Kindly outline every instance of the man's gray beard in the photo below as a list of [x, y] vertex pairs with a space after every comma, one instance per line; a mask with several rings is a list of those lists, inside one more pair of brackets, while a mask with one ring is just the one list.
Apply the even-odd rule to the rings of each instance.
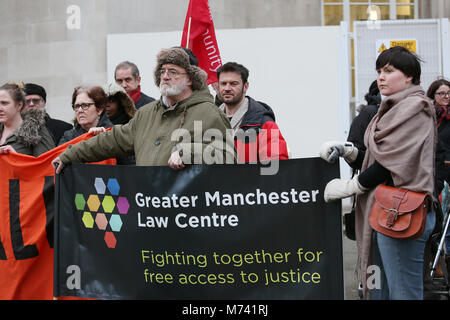
[[170, 87], [166, 84], [161, 83], [159, 87], [160, 91], [162, 96], [170, 97], [172, 96], [176, 96], [180, 94], [185, 90], [186, 86], [185, 81], [183, 81], [183, 82], [177, 85], [172, 85], [174, 86]]

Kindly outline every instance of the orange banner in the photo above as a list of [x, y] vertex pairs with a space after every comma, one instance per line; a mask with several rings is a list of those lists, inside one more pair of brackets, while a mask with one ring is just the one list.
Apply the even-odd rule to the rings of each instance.
[[[67, 146], [90, 138], [93, 134], [85, 134], [77, 138], [53, 149], [37, 157], [14, 153], [0, 155], [0, 279], [0, 299], [36, 299], [40, 300], [53, 299], [53, 235], [54, 213], [54, 169], [51, 164], [52, 160], [65, 150]], [[104, 164], [116, 164], [116, 159], [110, 159], [100, 162]]]

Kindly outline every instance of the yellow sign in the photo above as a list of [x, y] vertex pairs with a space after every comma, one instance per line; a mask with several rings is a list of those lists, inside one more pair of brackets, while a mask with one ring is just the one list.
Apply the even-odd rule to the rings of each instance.
[[415, 40], [391, 40], [390, 43], [390, 47], [396, 46], [400, 46], [404, 47], [410, 51], [411, 52], [416, 53], [417, 51], [417, 41]]
[[384, 44], [383, 42], [378, 50], [378, 53], [380, 53], [387, 49], [385, 45]]

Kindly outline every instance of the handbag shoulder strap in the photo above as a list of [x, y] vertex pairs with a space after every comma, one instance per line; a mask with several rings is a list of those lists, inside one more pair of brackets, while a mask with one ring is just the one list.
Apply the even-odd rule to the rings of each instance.
[[404, 189], [398, 189], [396, 188], [392, 196], [392, 202], [391, 209], [398, 211], [399, 208], [403, 200], [408, 192], [408, 190]]
[[396, 189], [393, 191], [392, 200], [392, 204], [387, 214], [387, 220], [386, 222], [389, 227], [393, 225], [397, 219], [397, 218], [399, 211], [398, 211], [401, 204], [403, 200], [408, 192], [408, 190], [404, 189]]

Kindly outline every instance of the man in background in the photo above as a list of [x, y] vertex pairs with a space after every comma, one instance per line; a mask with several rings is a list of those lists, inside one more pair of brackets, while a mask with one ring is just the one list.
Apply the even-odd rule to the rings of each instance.
[[[46, 93], [45, 89], [41, 86], [36, 84], [30, 83], [26, 83], [25, 88], [26, 100], [25, 111], [31, 108], [40, 108], [45, 111], [46, 103]], [[51, 118], [46, 111], [45, 116], [46, 126], [51, 133], [55, 142], [55, 145], [57, 145], [64, 132], [73, 128], [74, 127], [70, 124], [61, 120]]]
[[217, 73], [218, 77], [218, 97], [223, 103], [219, 106], [229, 119], [235, 136], [235, 145], [239, 162], [265, 162], [269, 160], [289, 159], [288, 151], [286, 142], [281, 133], [275, 121], [275, 116], [273, 110], [266, 104], [256, 100], [246, 95], [249, 84], [248, 80], [249, 72], [247, 68], [242, 65], [235, 62], [228, 62], [218, 69]]
[[115, 82], [119, 85], [124, 88], [127, 93], [132, 99], [137, 109], [155, 100], [155, 99], [143, 93], [140, 86], [141, 79], [139, 71], [136, 65], [129, 61], [123, 61], [116, 66], [115, 73]]
[[[192, 65], [188, 54], [180, 48], [161, 49], [157, 56], [157, 65], [154, 71], [155, 84], [160, 90], [162, 98], [142, 107], [126, 125], [113, 126], [111, 130], [79, 143], [68, 149], [53, 161], [57, 175], [64, 166], [73, 163], [101, 161], [101, 160], [133, 154], [136, 154], [136, 166], [160, 166], [167, 165], [174, 170], [180, 170], [191, 164], [212, 164], [235, 163], [235, 153], [232, 136], [229, 132], [230, 124], [223, 113], [215, 105], [206, 83], [207, 73], [196, 66]], [[214, 133], [214, 139], [210, 136], [205, 132]]]

